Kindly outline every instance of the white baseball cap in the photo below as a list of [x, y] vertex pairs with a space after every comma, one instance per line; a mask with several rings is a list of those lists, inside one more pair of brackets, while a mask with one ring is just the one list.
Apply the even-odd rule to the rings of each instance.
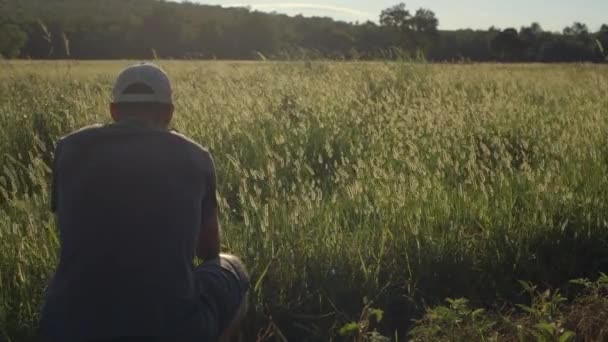
[[112, 103], [155, 103], [172, 104], [172, 87], [168, 75], [159, 67], [151, 63], [143, 62], [138, 64], [131, 66], [122, 71], [116, 80], [112, 94]]

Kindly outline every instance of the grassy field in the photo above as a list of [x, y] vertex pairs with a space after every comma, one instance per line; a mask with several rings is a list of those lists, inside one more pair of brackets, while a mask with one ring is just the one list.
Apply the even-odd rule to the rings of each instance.
[[[413, 340], [555, 340], [570, 331], [582, 335], [579, 322], [569, 323], [567, 314], [583, 303], [581, 293], [603, 299], [608, 281], [570, 283], [571, 278], [594, 278], [608, 270], [608, 67], [588, 65], [440, 65], [397, 63], [284, 63], [160, 62], [174, 80], [177, 105], [175, 128], [210, 149], [217, 163], [224, 249], [242, 257], [252, 273], [251, 309], [244, 329], [246, 340], [306, 341], [382, 339], [381, 334], [402, 342], [414, 326]], [[43, 288], [57, 261], [58, 239], [53, 217], [49, 211], [49, 167], [56, 138], [87, 124], [109, 121], [107, 107], [113, 78], [128, 62], [5, 62], [0, 62], [0, 341], [32, 341]]]

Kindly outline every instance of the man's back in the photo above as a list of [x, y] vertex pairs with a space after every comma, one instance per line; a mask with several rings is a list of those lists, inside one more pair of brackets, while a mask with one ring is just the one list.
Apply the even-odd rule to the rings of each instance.
[[123, 336], [166, 336], [187, 328], [189, 321], [196, 320], [200, 304], [196, 299], [192, 276], [192, 262], [202, 218], [205, 214], [207, 200], [212, 202], [215, 211], [213, 163], [208, 153], [198, 145], [177, 134], [166, 131], [145, 128], [132, 120], [111, 125], [88, 128], [64, 138], [58, 145], [54, 173], [53, 207], [57, 214], [62, 246], [60, 264], [48, 290], [46, 306], [43, 315], [47, 329], [55, 329], [69, 340]]

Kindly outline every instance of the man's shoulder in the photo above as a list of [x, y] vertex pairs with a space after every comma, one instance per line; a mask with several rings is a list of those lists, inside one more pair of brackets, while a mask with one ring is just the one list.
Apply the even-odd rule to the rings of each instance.
[[94, 124], [82, 128], [72, 132], [60, 138], [59, 141], [62, 143], [80, 139], [81, 138], [87, 136], [98, 134], [105, 126], [104, 124]]
[[169, 134], [176, 140], [180, 143], [180, 145], [187, 149], [192, 153], [199, 156], [204, 159], [210, 159], [211, 157], [209, 150], [201, 145], [190, 138], [176, 131], [170, 131]]
[[[168, 137], [173, 141], [173, 147], [185, 152], [192, 157], [191, 158], [197, 159], [205, 163], [213, 163], [209, 150], [199, 144], [190, 138], [176, 131], [163, 132], [157, 131], [153, 135]], [[112, 125], [99, 124], [94, 124], [77, 130], [59, 139], [58, 145], [78, 145], [83, 142], [90, 141], [97, 141], [96, 137], [107, 135], [108, 133], [114, 129]]]

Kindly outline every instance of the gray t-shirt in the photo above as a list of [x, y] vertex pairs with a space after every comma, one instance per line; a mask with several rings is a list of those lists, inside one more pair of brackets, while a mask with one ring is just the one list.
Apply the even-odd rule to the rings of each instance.
[[211, 156], [204, 148], [175, 132], [145, 128], [132, 120], [109, 125], [87, 127], [60, 140], [57, 147], [53, 173], [52, 209], [57, 214], [61, 246], [60, 262], [47, 291], [41, 326], [43, 333], [75, 341], [122, 336], [173, 336], [178, 332], [201, 327], [200, 307], [192, 277], [193, 259], [202, 220], [214, 214], [217, 208], [215, 192], [215, 171]]

